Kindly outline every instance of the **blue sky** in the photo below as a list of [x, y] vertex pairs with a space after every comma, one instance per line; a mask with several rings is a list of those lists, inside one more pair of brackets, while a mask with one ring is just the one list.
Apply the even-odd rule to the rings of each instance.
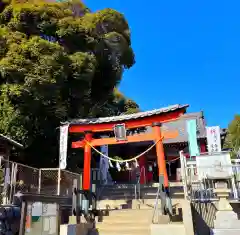
[[190, 105], [188, 112], [203, 110], [208, 125], [219, 125], [225, 128], [236, 114], [240, 112], [239, 92], [240, 88], [240, 20], [239, 16], [240, 0], [223, 1], [207, 0], [196, 1], [192, 0], [169, 0], [165, 1], [157, 0], [140, 1], [134, 0], [84, 0], [85, 4], [94, 11], [108, 7], [113, 8], [123, 13], [128, 21], [132, 35], [132, 45], [136, 55], [136, 64], [129, 70], [125, 72], [119, 89], [127, 96], [135, 100], [140, 106], [142, 110], [149, 110], [177, 103]]

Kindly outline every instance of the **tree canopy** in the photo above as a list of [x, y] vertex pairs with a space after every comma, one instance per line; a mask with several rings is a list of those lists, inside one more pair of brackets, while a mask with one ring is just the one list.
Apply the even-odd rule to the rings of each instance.
[[103, 116], [114, 116], [126, 114], [130, 114], [134, 113], [139, 112], [139, 106], [132, 100], [125, 97], [119, 90], [115, 88], [103, 105], [99, 107], [94, 114], [94, 116], [99, 116], [100, 113]]
[[128, 23], [122, 14], [112, 9], [105, 9], [92, 13], [81, 1], [53, 2], [38, 0], [4, 0], [0, 4], [0, 132], [9, 135], [24, 144], [27, 148], [28, 163], [39, 163], [39, 158], [42, 164], [56, 164], [58, 151], [57, 128], [61, 122], [73, 118], [96, 117], [108, 115], [118, 115], [124, 113], [138, 112], [138, 107], [135, 102], [124, 97], [116, 88], [121, 80], [124, 69], [129, 69], [135, 62], [134, 54], [131, 45], [131, 38]]
[[235, 115], [234, 119], [231, 122], [228, 127], [227, 134], [224, 145], [225, 148], [229, 148], [232, 149], [232, 156], [235, 157], [239, 154], [240, 154], [240, 115], [238, 114], [239, 115]]

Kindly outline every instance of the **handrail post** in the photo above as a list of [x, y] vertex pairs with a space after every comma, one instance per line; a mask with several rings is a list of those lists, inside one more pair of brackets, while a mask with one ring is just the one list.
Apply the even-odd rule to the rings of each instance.
[[38, 182], [38, 192], [40, 195], [41, 189], [41, 173], [42, 175], [41, 169], [39, 169], [39, 173]]
[[19, 235], [24, 235], [25, 233], [26, 222], [27, 208], [27, 203], [26, 201], [22, 201], [21, 210], [21, 215], [20, 224], [19, 231]]
[[57, 187], [57, 195], [60, 195], [60, 188], [61, 174], [61, 170], [62, 169], [58, 168], [58, 174]]

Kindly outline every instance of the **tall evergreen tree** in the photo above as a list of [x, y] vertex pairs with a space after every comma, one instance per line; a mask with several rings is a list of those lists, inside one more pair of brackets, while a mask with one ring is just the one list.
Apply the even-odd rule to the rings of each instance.
[[123, 97], [124, 102], [123, 107], [117, 103], [114, 94], [115, 87], [120, 83], [124, 69], [130, 68], [135, 62], [131, 43], [129, 27], [127, 22], [122, 14], [112, 9], [104, 9], [93, 13], [80, 1], [70, 1], [58, 2], [38, 0], [7, 0], [1, 1], [0, 9], [0, 132], [9, 135], [22, 143], [27, 147], [26, 154], [26, 161], [30, 164], [41, 166], [56, 165], [58, 156], [58, 127], [60, 122], [73, 118], [81, 118], [117, 114], [124, 112], [135, 112], [139, 109], [135, 103]]

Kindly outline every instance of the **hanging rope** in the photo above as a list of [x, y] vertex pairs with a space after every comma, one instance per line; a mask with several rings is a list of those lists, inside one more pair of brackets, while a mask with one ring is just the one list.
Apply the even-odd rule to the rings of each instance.
[[124, 160], [119, 160], [109, 157], [98, 150], [87, 141], [85, 139], [85, 141], [92, 149], [103, 157], [104, 157], [111, 161], [121, 163], [131, 162], [138, 159], [139, 158], [145, 154], [149, 151], [154, 147], [155, 147], [156, 144], [164, 138], [162, 138], [158, 140], [146, 150], [140, 154], [130, 159]]
[[181, 158], [179, 157], [174, 158], [176, 159], [169, 160], [165, 162], [169, 163], [174, 162], [178, 160], [179, 159]]

